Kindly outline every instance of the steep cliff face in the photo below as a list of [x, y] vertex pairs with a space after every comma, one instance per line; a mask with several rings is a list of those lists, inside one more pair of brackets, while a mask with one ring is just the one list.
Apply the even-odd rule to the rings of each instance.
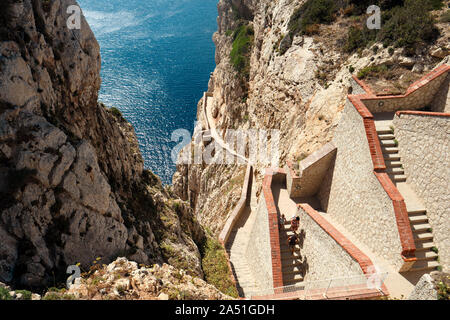
[[[209, 82], [209, 90], [213, 95], [213, 113], [217, 129], [277, 129], [280, 133], [279, 153], [281, 168], [287, 160], [299, 160], [312, 153], [331, 140], [334, 129], [339, 121], [350, 85], [351, 76], [367, 66], [386, 63], [403, 68], [399, 73], [412, 71], [416, 78], [433, 68], [445, 55], [438, 54], [448, 45], [448, 25], [440, 24], [441, 36], [430, 52], [438, 52], [430, 54], [427, 47], [408, 58], [404, 50], [384, 47], [378, 43], [377, 51], [372, 47], [363, 48], [352, 54], [343, 50], [349, 28], [357, 23], [339, 11], [335, 23], [317, 25], [318, 31], [303, 35], [298, 34], [291, 37], [289, 23], [295, 11], [307, 1], [277, 0], [220, 0], [218, 6], [218, 30], [213, 37], [216, 47], [216, 68]], [[245, 166], [239, 165], [180, 165], [173, 179], [174, 189], [179, 196], [189, 201], [201, 223], [209, 227], [217, 234], [239, 198]], [[242, 58], [248, 60], [248, 67], [234, 56], [243, 40], [239, 38], [243, 26], [248, 29], [247, 39], [251, 44], [247, 53], [243, 50]], [[256, 183], [259, 196], [262, 175], [267, 163], [255, 163]], [[198, 132], [207, 127], [201, 100], [197, 113], [201, 126], [197, 127]], [[366, 17], [360, 15], [359, 25], [364, 25]], [[192, 146], [199, 144], [194, 140]]]
[[202, 276], [199, 251], [196, 244], [204, 240], [203, 230], [193, 217], [192, 210], [160, 184], [159, 178], [143, 168], [143, 162], [133, 128], [121, 115], [96, 102], [101, 81], [99, 73], [101, 62], [99, 46], [85, 19], [81, 18], [81, 30], [67, 28], [67, 8], [77, 2], [70, 0], [43, 1], [39, 0], [7, 0], [0, 3], [0, 240], [0, 281], [22, 286], [43, 287], [57, 279], [63, 279], [68, 265], [79, 263], [87, 268], [97, 256], [109, 261], [120, 255], [141, 263], [168, 262], [198, 276]]

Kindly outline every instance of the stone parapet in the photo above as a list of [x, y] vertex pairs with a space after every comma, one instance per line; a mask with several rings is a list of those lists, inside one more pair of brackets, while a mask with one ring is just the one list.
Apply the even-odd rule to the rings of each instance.
[[291, 198], [306, 197], [314, 196], [318, 191], [325, 175], [330, 165], [336, 154], [336, 148], [332, 143], [328, 143], [299, 163], [299, 170], [300, 174], [296, 175], [292, 162], [287, 162], [285, 169], [287, 175], [286, 177], [287, 189]]

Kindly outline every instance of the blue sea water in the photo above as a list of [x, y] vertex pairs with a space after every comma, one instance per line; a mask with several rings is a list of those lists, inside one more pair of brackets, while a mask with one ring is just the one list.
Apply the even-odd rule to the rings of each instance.
[[214, 71], [214, 45], [211, 38], [217, 27], [217, 0], [130, 0], [126, 1], [112, 0], [77, 0], [101, 47], [102, 65], [101, 75], [102, 83], [99, 99], [108, 106], [114, 106], [121, 110], [125, 118], [133, 124], [145, 162], [145, 167], [159, 175], [165, 184], [170, 183], [176, 167], [171, 158], [171, 150], [178, 143], [170, 141], [172, 132], [177, 129], [187, 129], [192, 133], [196, 116], [197, 103], [207, 87], [210, 72]]

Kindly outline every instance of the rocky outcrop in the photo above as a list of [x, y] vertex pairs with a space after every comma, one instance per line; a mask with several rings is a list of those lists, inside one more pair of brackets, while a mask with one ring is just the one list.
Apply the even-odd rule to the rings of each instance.
[[81, 17], [81, 29], [70, 30], [66, 24], [68, 6], [77, 4], [71, 0], [42, 1], [38, 0], [6, 1], [1, 2], [0, 33], [0, 241], [0, 281], [19, 286], [42, 287], [67, 277], [65, 273], [67, 266], [79, 263], [86, 268], [99, 256], [110, 262], [118, 256], [127, 256], [140, 263], [170, 262], [198, 276], [202, 276], [199, 251], [196, 244], [203, 240], [203, 230], [193, 216], [190, 208], [173, 196], [170, 190], [162, 186], [159, 178], [143, 168], [143, 162], [132, 126], [119, 115], [97, 101], [101, 81], [99, 72], [101, 63], [99, 46], [85, 19]]
[[156, 264], [152, 266], [139, 265], [135, 262], [129, 261], [125, 258], [119, 258], [108, 265], [97, 265], [91, 268], [89, 273], [76, 281], [69, 289], [64, 288], [60, 289], [52, 288], [41, 295], [22, 290], [13, 290], [8, 286], [0, 283], [0, 300], [232, 300], [233, 298], [225, 295], [211, 285], [199, 278], [190, 276], [183, 270], [177, 269], [167, 264]]

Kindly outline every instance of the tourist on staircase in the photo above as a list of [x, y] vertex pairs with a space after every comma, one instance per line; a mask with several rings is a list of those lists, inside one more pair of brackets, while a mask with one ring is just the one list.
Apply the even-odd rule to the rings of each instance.
[[296, 233], [288, 238], [288, 245], [291, 251], [291, 255], [294, 256], [295, 248], [296, 245], [299, 241], [298, 237]]
[[291, 229], [294, 233], [295, 234], [296, 234], [299, 227], [299, 220], [301, 219], [297, 216], [298, 217], [293, 217], [291, 221]]

